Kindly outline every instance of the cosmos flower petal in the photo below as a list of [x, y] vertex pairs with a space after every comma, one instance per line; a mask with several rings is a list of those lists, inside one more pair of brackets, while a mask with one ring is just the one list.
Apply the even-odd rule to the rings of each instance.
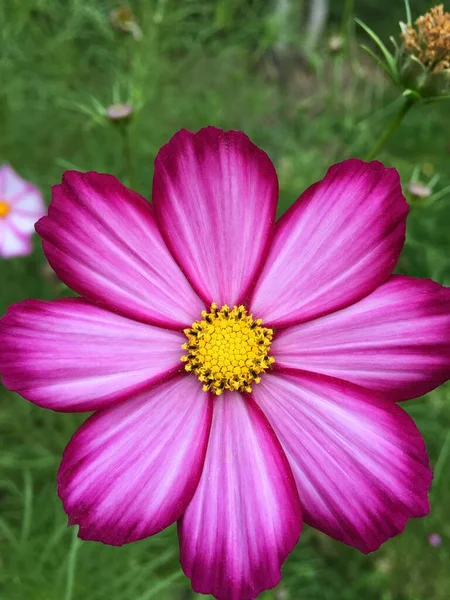
[[9, 164], [2, 164], [0, 167], [0, 198], [9, 200], [7, 201], [12, 204], [19, 200], [32, 189], [38, 190], [24, 179], [18, 175], [14, 169]]
[[308, 320], [348, 306], [371, 292], [391, 275], [403, 246], [408, 206], [403, 196], [398, 174], [395, 169], [387, 169], [379, 162], [366, 163], [357, 159], [351, 159], [331, 167], [323, 180], [311, 186], [283, 216], [277, 224], [274, 240], [261, 276], [256, 285], [250, 307], [254, 314], [263, 319], [266, 326], [287, 326]]
[[213, 594], [218, 600], [254, 600], [263, 590], [274, 587], [279, 581], [281, 565], [299, 538], [301, 527], [301, 510], [291, 471], [277, 439], [263, 415], [251, 400], [242, 398], [237, 392], [225, 392], [214, 400], [213, 424], [203, 473], [197, 490], [179, 525], [182, 566], [197, 592]]
[[0, 200], [6, 201], [10, 206], [11, 210], [5, 221], [10, 225], [16, 233], [23, 235], [29, 235], [34, 233], [34, 225], [38, 219], [44, 215], [46, 210], [42, 195], [38, 188], [19, 176], [8, 164], [0, 166]]
[[41, 210], [37, 208], [35, 212], [23, 211], [15, 208], [7, 218], [10, 226], [17, 236], [28, 237], [35, 233], [35, 223], [42, 217], [45, 212], [44, 208]]
[[364, 299], [345, 309], [309, 322], [288, 328], [280, 332], [270, 347], [278, 368], [296, 368], [331, 375], [382, 392], [395, 400], [403, 400], [419, 396], [435, 388], [450, 378], [450, 288], [445, 288], [430, 280], [420, 280], [402, 276], [392, 276], [388, 281]]
[[155, 162], [153, 197], [157, 219], [168, 246], [200, 297], [207, 303], [237, 305], [243, 300], [265, 258], [272, 235], [278, 192], [278, 184], [275, 170], [268, 156], [251, 142], [246, 135], [238, 131], [224, 131], [208, 126], [197, 133], [181, 130], [160, 151]]
[[171, 256], [162, 239], [148, 203], [139, 195], [125, 187], [113, 176], [93, 172], [87, 173], [69, 171], [64, 174], [62, 183], [53, 188], [53, 197], [48, 216], [41, 219], [35, 227], [42, 239], [46, 256], [59, 278], [75, 291], [94, 303], [99, 303], [110, 309], [123, 315], [141, 321], [173, 328], [189, 326], [204, 307]]
[[71, 525], [79, 524], [79, 535], [82, 539], [99, 541], [113, 545], [120, 545], [153, 535], [177, 520], [187, 507], [198, 485], [204, 461], [212, 415], [212, 401], [194, 378], [179, 376], [131, 400], [98, 412], [88, 419], [73, 436], [65, 451], [58, 475], [58, 491]]
[[0, 222], [0, 256], [7, 258], [29, 255], [32, 251], [32, 245], [29, 236], [22, 235], [18, 232], [2, 219]]
[[5, 387], [19, 393], [27, 399], [43, 407], [61, 411], [90, 411], [106, 406], [116, 401], [125, 399], [155, 384], [180, 368], [181, 345], [187, 340], [181, 333], [136, 322], [93, 305], [80, 298], [67, 298], [49, 302], [30, 300], [11, 306], [8, 312], [0, 321], [0, 369]]
[[263, 410], [274, 429], [290, 462], [298, 486], [305, 522], [329, 535], [366, 553], [373, 551], [389, 538], [401, 532], [409, 518], [424, 516], [429, 510], [427, 494], [432, 477], [423, 440], [412, 420], [398, 405], [372, 391], [334, 378], [300, 371], [287, 374], [268, 374], [252, 389], [255, 400]]
[[32, 248], [30, 237], [34, 232], [34, 226], [37, 220], [45, 214], [45, 206], [42, 195], [38, 188], [22, 178], [8, 164], [0, 165], [0, 202], [6, 203], [8, 210], [7, 214], [0, 218], [0, 256], [7, 258], [31, 254]]

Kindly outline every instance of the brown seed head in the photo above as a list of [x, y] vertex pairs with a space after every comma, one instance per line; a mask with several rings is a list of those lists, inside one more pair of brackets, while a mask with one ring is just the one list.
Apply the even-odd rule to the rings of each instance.
[[118, 30], [125, 33], [131, 33], [136, 40], [142, 39], [142, 32], [132, 11], [128, 6], [120, 6], [111, 11], [110, 16], [110, 22], [113, 27]]
[[413, 25], [406, 25], [402, 34], [404, 45], [407, 52], [417, 57], [423, 65], [431, 71], [436, 73], [450, 68], [450, 12], [444, 12], [444, 7], [442, 4], [433, 8], [427, 13], [417, 19]]

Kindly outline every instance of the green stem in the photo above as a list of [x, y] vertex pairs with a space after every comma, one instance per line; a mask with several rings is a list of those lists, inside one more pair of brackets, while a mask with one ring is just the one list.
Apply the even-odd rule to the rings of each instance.
[[74, 528], [72, 534], [72, 542], [69, 551], [67, 571], [66, 591], [65, 596], [65, 600], [72, 600], [73, 596], [75, 577], [77, 554], [79, 547], [79, 541], [77, 537], [77, 528]]
[[352, 16], [353, 16], [355, 0], [345, 0], [345, 2], [341, 24], [341, 35], [345, 37], [349, 36], [352, 25]]
[[134, 168], [132, 151], [131, 146], [131, 142], [129, 128], [129, 123], [125, 122], [120, 124], [123, 146], [123, 153], [127, 171], [129, 187], [134, 190], [136, 187], [136, 182]]
[[382, 133], [371, 150], [364, 159], [369, 161], [374, 159], [392, 135], [398, 128], [403, 120], [403, 119], [415, 102], [415, 100], [411, 97], [407, 97], [398, 112]]

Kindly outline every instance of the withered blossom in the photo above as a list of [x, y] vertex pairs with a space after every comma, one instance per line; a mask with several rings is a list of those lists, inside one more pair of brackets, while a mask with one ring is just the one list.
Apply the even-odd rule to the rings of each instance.
[[433, 73], [438, 73], [445, 69], [450, 69], [450, 12], [445, 12], [442, 4], [433, 8], [427, 13], [419, 17], [414, 24], [403, 25], [403, 31], [401, 35], [403, 40], [405, 49], [409, 54], [414, 56], [426, 67]]

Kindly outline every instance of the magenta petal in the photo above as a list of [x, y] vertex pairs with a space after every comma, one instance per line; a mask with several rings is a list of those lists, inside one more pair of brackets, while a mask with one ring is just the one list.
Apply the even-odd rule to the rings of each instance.
[[311, 186], [279, 221], [269, 256], [256, 286], [250, 309], [269, 326], [285, 326], [305, 321], [347, 306], [364, 297], [387, 279], [392, 272], [403, 245], [405, 233], [405, 223], [408, 207], [402, 193], [399, 177], [396, 169], [387, 169], [379, 162], [367, 163], [353, 158], [332, 167], [323, 180]]
[[241, 302], [259, 270], [271, 240], [278, 193], [278, 184], [275, 170], [268, 156], [239, 131], [224, 131], [208, 126], [197, 133], [181, 130], [160, 151], [155, 162], [153, 197], [156, 215], [167, 244], [196, 291], [206, 302], [233, 305]]
[[427, 493], [432, 479], [424, 442], [412, 419], [399, 406], [382, 396], [358, 386], [324, 376], [302, 372], [287, 374], [266, 374], [253, 391], [255, 400], [264, 411], [279, 438], [293, 470], [302, 504], [305, 522], [336, 539], [358, 548], [365, 553], [375, 550], [386, 540], [402, 531], [409, 518], [424, 516], [429, 510]]
[[185, 510], [195, 492], [202, 471], [212, 416], [212, 401], [203, 391], [198, 381], [192, 377], [179, 376], [129, 401], [98, 412], [88, 419], [74, 435], [65, 451], [58, 475], [58, 491], [71, 525], [79, 524], [79, 535], [82, 539], [99, 541], [113, 545], [120, 545], [153, 535], [177, 520]]
[[291, 327], [279, 332], [272, 345], [271, 350], [278, 368], [295, 368], [331, 375], [388, 394], [393, 400], [402, 400], [416, 397], [430, 391], [450, 378], [450, 290], [428, 280], [419, 280], [402, 276], [393, 276], [371, 294], [357, 303], [342, 310], [306, 323]]
[[149, 204], [139, 195], [125, 187], [113, 176], [93, 172], [85, 173], [70, 171], [65, 173], [62, 184], [53, 187], [53, 197], [48, 216], [41, 219], [35, 227], [42, 239], [45, 253], [50, 263], [62, 281], [78, 293], [95, 303], [99, 303], [116, 312], [141, 321], [174, 328], [188, 326], [197, 318], [203, 306], [166, 248], [153, 217]]
[[264, 590], [276, 586], [280, 579], [280, 567], [299, 538], [302, 520], [299, 501], [291, 471], [278, 441], [263, 415], [251, 400], [242, 398], [239, 394], [226, 392], [214, 401], [213, 421], [204, 470], [197, 490], [179, 525], [181, 563], [185, 572], [191, 579], [194, 590], [201, 593], [210, 593], [220, 600], [253, 600]]
[[43, 407], [61, 411], [90, 411], [106, 406], [113, 402], [127, 398], [156, 383], [180, 369], [181, 346], [187, 339], [180, 333], [136, 322], [90, 304], [79, 297], [48, 302], [28, 300], [10, 307], [8, 313], [0, 321], [0, 369], [5, 387], [20, 394], [29, 400]]

